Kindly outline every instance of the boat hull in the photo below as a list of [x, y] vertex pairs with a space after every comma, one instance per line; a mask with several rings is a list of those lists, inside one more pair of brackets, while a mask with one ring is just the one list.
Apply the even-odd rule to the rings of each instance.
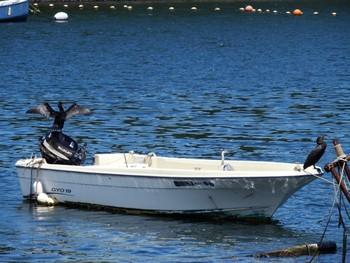
[[[155, 168], [142, 164], [130, 164], [125, 166], [115, 165], [72, 166], [64, 165], [38, 164], [39, 159], [32, 159], [28, 160], [21, 160], [16, 163], [17, 170], [23, 195], [28, 198], [34, 195], [33, 183], [40, 182], [43, 191], [56, 199], [59, 203], [72, 204], [85, 204], [148, 213], [175, 214], [193, 214], [220, 215], [239, 217], [272, 217], [277, 208], [281, 206], [290, 196], [304, 186], [316, 178], [304, 172], [294, 170], [295, 165], [291, 164], [287, 171], [278, 171], [278, 176], [267, 171], [259, 172], [250, 172], [191, 169], [173, 169]], [[197, 168], [201, 164], [195, 164]]]
[[28, 0], [9, 0], [5, 1], [1, 1], [0, 4], [0, 22], [19, 22], [26, 21], [28, 16], [29, 8], [29, 4]]

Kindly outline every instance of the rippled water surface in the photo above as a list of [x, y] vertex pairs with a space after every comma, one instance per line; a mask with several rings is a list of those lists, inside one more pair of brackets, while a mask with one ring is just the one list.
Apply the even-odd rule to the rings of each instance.
[[[328, 148], [320, 163], [321, 167], [335, 158], [330, 139], [338, 138], [346, 152], [350, 150], [349, 123], [350, 59], [350, 7], [347, 1], [308, 1], [295, 3], [286, 1], [266, 2], [255, 2], [255, 8], [277, 10], [278, 14], [241, 13], [237, 9], [245, 3], [197, 4], [197, 13], [190, 10], [192, 5], [174, 4], [175, 12], [169, 12], [169, 4], [154, 5], [153, 13], [147, 12], [147, 5], [136, 4], [130, 12], [117, 2], [117, 10], [111, 11], [108, 4], [99, 4], [99, 11], [94, 11], [91, 5], [85, 5], [84, 11], [71, 3], [65, 11], [70, 15], [67, 23], [53, 23], [49, 18], [64, 8], [57, 2], [54, 9], [43, 8], [40, 16], [30, 16], [26, 23], [0, 24], [1, 68], [0, 154], [1, 174], [0, 257], [2, 261], [45, 262], [56, 261], [127, 262], [304, 262], [312, 259], [308, 257], [285, 259], [252, 259], [250, 255], [286, 247], [319, 242], [326, 226], [333, 202], [333, 186], [318, 179], [294, 195], [274, 216], [274, 222], [260, 225], [228, 222], [201, 222], [190, 220], [116, 214], [100, 211], [90, 211], [61, 207], [49, 208], [36, 206], [23, 201], [14, 167], [15, 160], [38, 153], [37, 139], [52, 123], [34, 115], [25, 115], [26, 110], [46, 100], [53, 104], [60, 100], [68, 104], [77, 102], [95, 112], [91, 117], [74, 117], [66, 123], [65, 131], [80, 143], [88, 142], [89, 162], [94, 153], [118, 151], [155, 152], [159, 155], [219, 159], [221, 149], [230, 150], [230, 158], [275, 161], [302, 162], [313, 147], [318, 135], [328, 135]], [[334, 211], [325, 236], [326, 240], [336, 241], [339, 248], [336, 255], [322, 255], [316, 258], [317, 262], [340, 262], [342, 250], [342, 229], [337, 227], [338, 213]], [[284, 13], [300, 7], [305, 14], [300, 17], [289, 16]], [[213, 12], [215, 6], [222, 7], [220, 12]]]

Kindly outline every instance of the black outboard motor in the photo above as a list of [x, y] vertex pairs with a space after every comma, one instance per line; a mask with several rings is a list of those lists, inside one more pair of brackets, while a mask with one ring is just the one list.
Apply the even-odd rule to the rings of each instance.
[[86, 143], [83, 148], [84, 149], [79, 149], [77, 143], [70, 137], [64, 134], [60, 131], [52, 131], [42, 136], [39, 140], [39, 147], [43, 158], [45, 158], [47, 163], [52, 164], [80, 165], [85, 161], [86, 155]]

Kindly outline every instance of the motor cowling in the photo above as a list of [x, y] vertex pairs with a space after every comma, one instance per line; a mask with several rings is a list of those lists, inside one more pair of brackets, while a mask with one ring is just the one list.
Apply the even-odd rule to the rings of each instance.
[[75, 140], [59, 131], [52, 131], [42, 136], [39, 140], [39, 147], [43, 158], [45, 158], [47, 163], [54, 164], [78, 165], [82, 164], [85, 160], [86, 156], [86, 143], [83, 148], [79, 148]]

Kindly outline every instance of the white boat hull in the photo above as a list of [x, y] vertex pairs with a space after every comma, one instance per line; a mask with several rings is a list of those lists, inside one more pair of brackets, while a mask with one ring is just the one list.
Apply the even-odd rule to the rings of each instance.
[[185, 214], [221, 214], [226, 216], [245, 217], [272, 217], [277, 208], [281, 206], [291, 195], [316, 178], [311, 173], [321, 175], [321, 171], [310, 168], [307, 172], [300, 170], [300, 165], [294, 164], [266, 162], [227, 161], [234, 170], [230, 171], [222, 171], [220, 161], [214, 160], [182, 159], [178, 158], [152, 157], [152, 161], [146, 156], [131, 154], [110, 154], [106, 155], [96, 155], [94, 165], [88, 166], [78, 166], [45, 164], [39, 164], [43, 159], [31, 159], [19, 160], [16, 165], [23, 196], [30, 197], [35, 194], [34, 183], [41, 183], [43, 192], [55, 198], [60, 203], [73, 204], [86, 204], [120, 209], [141, 211], [146, 213]]

